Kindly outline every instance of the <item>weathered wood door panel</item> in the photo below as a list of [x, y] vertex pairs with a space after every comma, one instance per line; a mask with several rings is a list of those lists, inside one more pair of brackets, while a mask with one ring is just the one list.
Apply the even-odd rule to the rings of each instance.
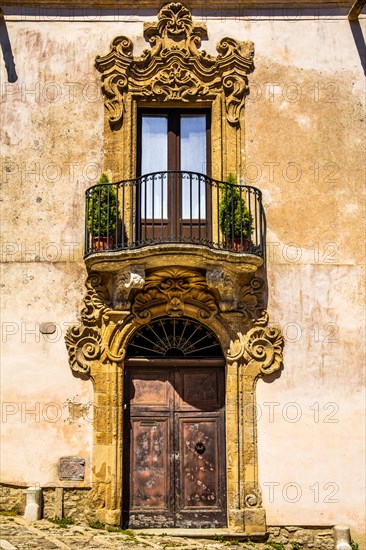
[[197, 526], [201, 527], [220, 526], [225, 525], [225, 493], [224, 396], [224, 381], [223, 368], [182, 368], [175, 371], [176, 394], [174, 422], [175, 447], [178, 451], [177, 469], [179, 468], [175, 486], [176, 494], [175, 506], [176, 514], [176, 522], [183, 527]]
[[171, 375], [169, 369], [155, 370], [128, 369], [126, 373], [126, 396], [129, 403], [128, 407], [129, 417], [125, 425], [125, 458], [124, 462], [126, 495], [128, 504], [128, 523], [137, 527], [152, 527], [156, 525], [156, 517], [168, 527], [173, 527], [173, 478], [170, 465], [172, 449], [172, 396], [170, 379]]
[[175, 374], [176, 391], [175, 410], [184, 411], [191, 411], [195, 410], [213, 412], [223, 410], [225, 393], [224, 392], [224, 377], [223, 370], [219, 367], [201, 367], [197, 368], [193, 367], [176, 369]]
[[206, 368], [194, 367], [174, 368], [170, 367], [162, 368], [128, 368], [126, 372], [126, 393], [127, 403], [125, 430], [124, 481], [125, 485], [124, 520], [130, 527], [217, 527], [226, 525], [225, 440], [224, 413], [224, 369], [217, 367]]
[[176, 479], [176, 523], [182, 527], [216, 527], [225, 525], [225, 486], [220, 453], [220, 445], [221, 419], [205, 415], [191, 416], [179, 414], [176, 420], [179, 449], [179, 474]]
[[161, 509], [163, 511], [169, 511], [170, 507], [169, 498], [170, 492], [168, 471], [169, 473], [169, 468], [167, 463], [169, 455], [169, 417], [151, 420], [144, 416], [131, 418], [131, 429], [132, 433], [131, 442], [131, 469], [134, 474], [131, 479], [131, 490], [132, 499], [131, 504], [132, 508], [148, 507]]

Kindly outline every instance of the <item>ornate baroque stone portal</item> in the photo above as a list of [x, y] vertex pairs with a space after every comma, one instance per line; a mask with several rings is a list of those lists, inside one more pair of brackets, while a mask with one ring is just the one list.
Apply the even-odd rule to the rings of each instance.
[[[95, 401], [93, 479], [93, 495], [102, 520], [111, 523], [119, 523], [122, 485], [121, 462], [123, 439], [122, 428], [123, 404], [123, 361], [130, 336], [142, 325], [161, 317], [190, 317], [209, 327], [218, 337], [227, 359], [226, 376], [227, 383], [226, 416], [228, 468], [227, 473], [229, 527], [234, 530], [259, 533], [265, 531], [265, 513], [261, 505], [261, 496], [257, 473], [255, 395], [256, 380], [261, 376], [275, 372], [281, 365], [283, 340], [279, 330], [268, 325], [268, 315], [263, 309], [263, 280], [254, 276], [242, 287], [223, 269], [207, 270], [206, 275], [200, 270], [178, 267], [157, 269], [145, 275], [142, 269], [129, 269], [112, 274], [90, 275], [86, 282], [87, 291], [81, 316], [81, 325], [69, 328], [66, 338], [71, 368], [75, 373], [90, 376], [94, 383]], [[121, 291], [123, 300], [118, 297]]]
[[[89, 273], [80, 324], [69, 329], [66, 337], [70, 366], [75, 375], [92, 378], [94, 388], [94, 429], [92, 506], [98, 510], [99, 520], [116, 525], [121, 519], [123, 423], [123, 386], [124, 360], [128, 343], [138, 328], [161, 317], [190, 317], [216, 333], [226, 359], [226, 421], [228, 526], [231, 530], [249, 533], [264, 533], [266, 528], [257, 471], [255, 384], [258, 378], [281, 368], [283, 340], [279, 330], [269, 326], [265, 305], [266, 287], [257, 270], [263, 263], [261, 258], [252, 254], [239, 255], [186, 245], [150, 246], [145, 249], [90, 255], [85, 259]], [[120, 36], [113, 40], [110, 53], [96, 59], [96, 67], [102, 74], [106, 110], [105, 125], [105, 168], [114, 180], [135, 178], [137, 141], [136, 126], [138, 106], [159, 104], [182, 107], [188, 103], [211, 108], [212, 156], [212, 177], [223, 180], [229, 171], [236, 172], [239, 180], [244, 174], [244, 129], [242, 113], [248, 88], [247, 76], [253, 69], [253, 44], [224, 37], [217, 46], [217, 58], [199, 50], [202, 39], [207, 37], [205, 24], [193, 22], [189, 9], [179, 3], [170, 3], [160, 9], [157, 23], [145, 23], [144, 34], [152, 47], [137, 58], [133, 57], [131, 40]], [[134, 205], [126, 201], [125, 208], [133, 217]], [[218, 218], [211, 219], [213, 231], [219, 231]]]

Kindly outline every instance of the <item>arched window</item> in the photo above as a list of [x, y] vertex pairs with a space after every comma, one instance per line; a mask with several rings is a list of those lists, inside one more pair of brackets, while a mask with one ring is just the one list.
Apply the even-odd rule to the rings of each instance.
[[126, 355], [127, 358], [135, 358], [139, 357], [152, 358], [222, 358], [223, 354], [219, 343], [214, 333], [209, 329], [203, 325], [193, 320], [186, 318], [160, 318], [147, 325], [145, 325], [136, 331], [129, 343]]

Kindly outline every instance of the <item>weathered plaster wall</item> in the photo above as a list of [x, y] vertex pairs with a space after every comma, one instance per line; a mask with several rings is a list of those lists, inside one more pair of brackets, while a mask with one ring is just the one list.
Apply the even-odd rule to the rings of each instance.
[[364, 252], [364, 156], [362, 136], [365, 128], [364, 100], [361, 92], [364, 76], [348, 21], [338, 21], [333, 23], [295, 22], [291, 35], [278, 25], [273, 33], [250, 29], [249, 36], [256, 44], [256, 69], [253, 79], [262, 95], [253, 95], [246, 108], [246, 132], [248, 179], [263, 190], [268, 226], [268, 255], [269, 309], [272, 320], [281, 326], [285, 336], [284, 369], [280, 378], [270, 383], [261, 380], [258, 385], [259, 443], [259, 474], [269, 524], [284, 524], [290, 516], [292, 523], [346, 523], [363, 532], [364, 471], [361, 465], [364, 457], [364, 419], [362, 414], [364, 398], [364, 271], [361, 265]]
[[[327, 525], [342, 521], [362, 531], [364, 451], [363, 444], [363, 273], [361, 262], [364, 246], [362, 227], [364, 197], [363, 150], [364, 113], [363, 70], [348, 20], [308, 19], [294, 21], [226, 19], [220, 17], [207, 21], [209, 40], [203, 47], [214, 55], [217, 40], [226, 35], [256, 43], [255, 71], [250, 78], [252, 92], [245, 111], [247, 181], [262, 189], [267, 216], [269, 308], [272, 321], [282, 326], [286, 339], [284, 369], [280, 377], [258, 384], [259, 471], [268, 524]], [[148, 15], [132, 22], [96, 21], [8, 21], [7, 26], [18, 78], [14, 84], [8, 83], [3, 62], [1, 66], [2, 100], [3, 262], [2, 370], [3, 382], [3, 481], [46, 484], [58, 482], [57, 463], [59, 456], [84, 456], [90, 465], [92, 432], [88, 405], [93, 399], [91, 383], [75, 379], [69, 370], [63, 336], [67, 323], [75, 323], [80, 310], [85, 272], [82, 256], [84, 189], [96, 181], [103, 167], [103, 103], [99, 91], [99, 77], [93, 67], [95, 55], [108, 53], [111, 40], [122, 33], [134, 40], [136, 54], [146, 47], [142, 36], [142, 22], [156, 18]], [[57, 340], [31, 331], [36, 322], [57, 322]], [[76, 415], [70, 415], [68, 401], [82, 403]], [[50, 421], [62, 409], [62, 415], [55, 423]], [[28, 412], [40, 404], [39, 415]], [[60, 408], [47, 408], [54, 401]]]

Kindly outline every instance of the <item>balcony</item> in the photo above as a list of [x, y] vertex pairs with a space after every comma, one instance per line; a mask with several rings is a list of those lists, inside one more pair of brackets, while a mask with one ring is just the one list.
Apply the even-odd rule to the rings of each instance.
[[119, 260], [139, 258], [156, 253], [180, 253], [181, 262], [188, 251], [201, 257], [211, 258], [216, 261], [230, 257], [235, 264], [246, 263], [257, 267], [263, 263], [266, 226], [261, 191], [254, 187], [233, 183], [234, 176], [228, 182], [218, 181], [199, 173], [180, 171], [166, 171], [148, 174], [134, 179], [110, 183], [99, 183], [86, 190], [85, 259], [88, 265], [103, 262], [113, 262]]

